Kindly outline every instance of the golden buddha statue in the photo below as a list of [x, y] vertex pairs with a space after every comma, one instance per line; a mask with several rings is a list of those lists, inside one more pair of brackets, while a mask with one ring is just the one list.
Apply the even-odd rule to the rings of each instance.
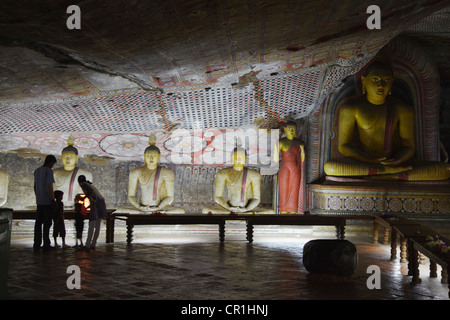
[[92, 181], [92, 173], [86, 170], [77, 167], [79, 157], [77, 148], [74, 147], [74, 138], [70, 136], [67, 142], [68, 145], [62, 151], [61, 155], [63, 167], [54, 169], [55, 184], [54, 189], [63, 191], [64, 195], [63, 200], [65, 207], [74, 207], [74, 199], [77, 194], [84, 194], [78, 183], [78, 177], [83, 174], [87, 180]]
[[0, 170], [0, 206], [2, 206], [6, 203], [7, 199], [8, 185], [9, 181], [8, 178], [8, 174], [5, 170], [1, 169]]
[[[202, 213], [207, 214], [255, 213], [264, 214], [274, 214], [273, 210], [268, 209], [258, 208], [261, 198], [261, 176], [257, 171], [249, 169], [245, 166], [247, 158], [245, 149], [236, 146], [231, 155], [232, 167], [219, 170], [216, 175], [215, 180], [215, 190], [214, 199], [217, 205], [206, 207], [202, 209]], [[226, 190], [228, 201], [223, 197]]]
[[278, 203], [278, 211], [281, 213], [299, 213], [298, 203], [302, 172], [301, 165], [305, 158], [304, 144], [297, 138], [295, 138], [297, 129], [297, 124], [291, 120], [285, 124], [284, 130], [286, 137], [280, 139], [278, 145], [274, 149], [279, 151], [275, 153], [275, 161], [278, 162], [280, 154], [281, 156], [280, 168], [278, 174], [278, 191], [279, 196]]
[[[161, 213], [182, 214], [186, 212], [183, 209], [170, 206], [174, 199], [174, 183], [175, 177], [173, 171], [167, 168], [164, 168], [158, 165], [160, 161], [160, 150], [155, 144], [155, 140], [154, 136], [150, 136], [149, 141], [149, 145], [144, 152], [144, 160], [147, 165], [131, 170], [129, 176], [128, 199], [131, 204], [140, 211], [147, 213]], [[137, 200], [137, 196], [138, 185], [140, 188], [141, 197]]]
[[[448, 164], [440, 162], [414, 161], [412, 158], [415, 152], [415, 141], [414, 128], [415, 118], [413, 108], [390, 95], [393, 82], [393, 73], [391, 69], [380, 62], [373, 62], [366, 70], [361, 78], [363, 94], [345, 99], [339, 106], [338, 139], [338, 150], [345, 158], [337, 158], [327, 161], [324, 166], [324, 170], [327, 175], [344, 177], [359, 176], [375, 180], [405, 180], [409, 181], [444, 180], [450, 178], [450, 168]], [[355, 141], [355, 132], [358, 137]]]

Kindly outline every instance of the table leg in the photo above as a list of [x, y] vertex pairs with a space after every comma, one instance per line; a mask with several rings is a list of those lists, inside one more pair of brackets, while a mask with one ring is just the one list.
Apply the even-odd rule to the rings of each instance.
[[426, 257], [420, 252], [419, 253], [419, 264], [423, 264], [421, 265], [425, 264]]
[[247, 220], [247, 234], [246, 238], [250, 243], [253, 242], [253, 228], [254, 228], [252, 223], [251, 222]]
[[345, 226], [341, 225], [334, 226], [336, 227], [336, 237], [340, 240], [344, 240], [345, 238]]
[[397, 253], [397, 232], [393, 227], [391, 230], [391, 256], [390, 260], [392, 260], [396, 259]]
[[406, 253], [407, 259], [408, 271], [407, 275], [410, 276], [414, 275], [413, 274], [413, 267], [414, 269], [412, 254], [412, 244], [406, 238]]
[[436, 278], [437, 276], [437, 266], [436, 262], [435, 262], [431, 260], [430, 261], [430, 277], [432, 278]]
[[106, 220], [106, 243], [113, 243], [114, 241], [114, 235], [115, 221], [114, 217], [111, 216], [111, 214], [108, 214], [108, 216]]
[[127, 224], [127, 243], [130, 244], [132, 242], [133, 238], [133, 231], [134, 225], [130, 224]]
[[383, 240], [383, 244], [387, 245], [389, 242], [389, 238], [390, 228], [386, 227], [385, 230], [384, 238]]
[[403, 263], [407, 262], [406, 255], [407, 257], [407, 238], [403, 237], [401, 237], [400, 254], [401, 258], [400, 262]]
[[[447, 273], [446, 271], [447, 275], [450, 270], [450, 265], [447, 266], [443, 266], [442, 270], [443, 269], [446, 269]], [[450, 297], [450, 283], [449, 285], [449, 299]]]
[[448, 267], [443, 266], [442, 268], [441, 275], [441, 283], [443, 284], [447, 284], [448, 282]]
[[408, 268], [410, 269], [412, 277], [412, 282], [415, 283], [419, 283], [422, 281], [419, 277], [419, 257], [418, 252], [414, 247], [413, 243], [410, 240], [408, 243], [408, 249], [409, 253], [408, 260], [409, 261]]
[[220, 242], [224, 242], [225, 238], [225, 222], [220, 222], [219, 225], [219, 238]]
[[374, 220], [373, 231], [373, 240], [374, 244], [377, 244], [378, 242], [378, 236], [379, 226], [377, 222], [375, 221]]

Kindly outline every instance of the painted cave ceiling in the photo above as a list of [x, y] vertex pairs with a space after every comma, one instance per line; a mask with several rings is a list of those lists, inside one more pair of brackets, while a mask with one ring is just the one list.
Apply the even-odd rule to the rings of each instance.
[[[386, 1], [347, 0], [343, 1], [316, 0], [278, 1], [265, 0], [107, 1], [41, 1], [2, 0], [0, 10], [0, 152], [11, 152], [15, 150], [36, 150], [43, 153], [59, 154], [71, 134], [81, 154], [124, 159], [141, 159], [150, 133], [155, 133], [162, 151], [170, 153], [170, 135], [175, 129], [200, 130], [253, 127], [256, 121], [266, 127], [276, 127], [286, 116], [298, 119], [306, 116], [349, 76], [361, 69], [378, 51], [398, 36], [405, 37], [423, 47], [437, 66], [442, 80], [448, 80], [450, 75], [450, 1], [406, 0]], [[381, 29], [370, 30], [367, 26], [367, 7], [376, 4], [381, 9]], [[81, 29], [68, 29], [66, 23], [71, 14], [66, 11], [70, 4], [79, 5]], [[207, 133], [192, 143], [200, 151], [212, 145]]]

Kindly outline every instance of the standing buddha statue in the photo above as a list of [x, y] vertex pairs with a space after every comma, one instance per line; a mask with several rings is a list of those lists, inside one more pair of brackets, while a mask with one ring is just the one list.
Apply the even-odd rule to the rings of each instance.
[[304, 208], [299, 208], [299, 193], [301, 188], [302, 178], [302, 164], [305, 159], [305, 155], [304, 144], [296, 137], [297, 125], [294, 121], [290, 121], [285, 124], [284, 130], [286, 137], [280, 139], [278, 144], [277, 153], [275, 153], [275, 160], [278, 161], [281, 154], [280, 168], [278, 174], [278, 211], [281, 213], [295, 213], [302, 212]]

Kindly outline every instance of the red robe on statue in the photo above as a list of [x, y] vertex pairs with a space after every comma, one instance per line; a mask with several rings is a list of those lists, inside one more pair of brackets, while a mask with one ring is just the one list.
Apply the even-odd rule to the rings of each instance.
[[302, 170], [302, 165], [300, 143], [298, 140], [294, 139], [287, 151], [281, 151], [281, 156], [280, 167], [278, 175], [278, 189], [279, 193], [278, 208], [279, 212], [299, 212], [299, 194], [301, 182]]

